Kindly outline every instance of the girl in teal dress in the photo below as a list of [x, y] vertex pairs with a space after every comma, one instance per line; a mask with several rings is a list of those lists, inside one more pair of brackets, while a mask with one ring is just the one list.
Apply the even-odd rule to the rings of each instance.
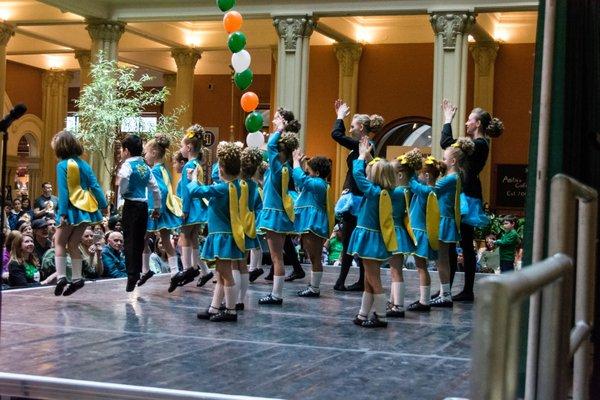
[[[365, 288], [362, 299], [361, 308], [353, 323], [368, 328], [387, 327], [386, 310], [386, 300], [381, 283], [380, 274], [380, 267], [383, 262], [391, 257], [398, 249], [393, 219], [391, 195], [396, 185], [396, 177], [392, 164], [382, 159], [375, 159], [365, 166], [365, 158], [370, 152], [371, 146], [367, 137], [363, 137], [359, 145], [359, 158], [353, 162], [353, 173], [354, 179], [360, 191], [364, 194], [358, 217], [357, 225], [352, 234], [348, 248], [348, 254], [361, 257], [365, 268]], [[373, 317], [367, 319], [373, 306], [374, 310]]]
[[260, 207], [261, 202], [258, 185], [253, 179], [258, 167], [263, 163], [262, 152], [259, 148], [249, 148], [242, 149], [241, 156], [241, 180], [247, 187], [247, 195], [242, 198], [240, 202], [240, 217], [244, 227], [245, 239], [246, 257], [242, 260], [233, 263], [233, 274], [238, 290], [236, 309], [243, 310], [245, 297], [249, 286], [249, 273], [246, 261], [249, 252], [260, 248], [260, 244], [256, 232], [256, 221], [257, 211]]
[[[181, 228], [182, 206], [181, 199], [175, 195], [171, 183], [171, 176], [164, 164], [164, 159], [166, 152], [170, 146], [170, 141], [165, 135], [158, 135], [148, 142], [144, 149], [144, 156], [145, 160], [152, 168], [152, 173], [159, 188], [161, 193], [161, 198], [160, 215], [158, 219], [148, 218], [148, 228], [149, 236], [158, 233], [161, 239], [162, 245], [167, 254], [170, 273], [173, 278], [178, 272], [178, 258], [176, 252], [171, 243], [170, 238], [171, 231]], [[143, 255], [142, 275], [137, 286], [141, 286], [155, 274], [150, 268], [150, 250], [147, 240]], [[148, 206], [149, 210], [154, 209], [153, 200], [151, 196], [148, 197]]]
[[[208, 217], [209, 233], [204, 243], [202, 254], [203, 260], [215, 262], [218, 275], [218, 282], [215, 288], [211, 305], [206, 311], [202, 311], [197, 314], [199, 319], [209, 319], [214, 322], [237, 321], [236, 302], [238, 298], [238, 292], [232, 272], [232, 263], [245, 259], [245, 234], [240, 211], [240, 199], [248, 195], [248, 188], [246, 183], [238, 179], [241, 167], [241, 148], [237, 143], [221, 142], [217, 148], [217, 155], [219, 162], [219, 171], [220, 183], [209, 185], [198, 183], [199, 167], [189, 172], [190, 183], [186, 186], [192, 199], [200, 198], [209, 200]], [[226, 309], [220, 311], [223, 291], [224, 292]]]
[[[58, 296], [63, 295], [67, 296], [84, 287], [84, 281], [82, 277], [82, 257], [79, 247], [83, 233], [88, 225], [102, 222], [102, 212], [107, 215], [107, 204], [105, 196], [90, 166], [84, 161], [79, 158], [83, 153], [83, 147], [69, 131], [61, 131], [54, 136], [51, 142], [51, 146], [60, 161], [57, 165], [58, 201], [57, 216], [61, 219], [55, 234], [55, 263], [57, 274], [57, 283], [54, 294]], [[71, 257], [72, 263], [72, 282], [68, 283], [66, 276], [66, 261], [67, 251]]]
[[390, 294], [390, 300], [388, 306], [387, 317], [404, 318], [404, 309], [405, 287], [402, 270], [405, 256], [413, 253], [415, 249], [415, 238], [411, 228], [408, 210], [410, 205], [411, 192], [408, 186], [409, 180], [422, 165], [422, 157], [420, 153], [411, 152], [411, 153], [399, 157], [392, 162], [396, 175], [398, 185], [391, 194], [393, 206], [393, 214], [397, 243], [397, 249], [390, 260], [390, 272], [392, 280]]
[[294, 234], [294, 206], [293, 201], [288, 191], [289, 180], [292, 179], [292, 169], [290, 163], [293, 151], [297, 149], [299, 145], [297, 134], [300, 128], [300, 123], [294, 119], [293, 112], [280, 108], [276, 113], [273, 121], [276, 131], [269, 139], [267, 149], [269, 168], [265, 175], [263, 205], [257, 226], [258, 231], [265, 232], [274, 268], [273, 288], [271, 293], [258, 301], [260, 305], [281, 305], [283, 297], [283, 285], [285, 274], [283, 259], [283, 247], [286, 234]]
[[[267, 243], [264, 234], [257, 230], [257, 238], [259, 245], [259, 247], [255, 249], [250, 249], [250, 255], [249, 278], [250, 282], [253, 282], [264, 273], [262, 266], [263, 253], [268, 253], [269, 252]], [[256, 207], [255, 209], [256, 221], [258, 221], [263, 207], [263, 189], [265, 173], [268, 169], [268, 164], [264, 160], [258, 167], [256, 172], [252, 179], [257, 185]]]
[[188, 176], [190, 171], [198, 170], [198, 179], [200, 183], [204, 183], [204, 173], [201, 165], [202, 159], [203, 139], [205, 131], [203, 127], [196, 124], [189, 128], [182, 139], [180, 151], [183, 157], [188, 158], [188, 162], [184, 165], [178, 189], [178, 194], [182, 200], [182, 225], [180, 234], [181, 248], [181, 259], [184, 271], [179, 273], [172, 277], [168, 291], [172, 292], [178, 287], [193, 281], [200, 273], [197, 266], [201, 269], [203, 284], [212, 279], [213, 274], [208, 268], [205, 262], [200, 259], [198, 241], [202, 226], [207, 222], [208, 208], [206, 202], [199, 198], [191, 199], [187, 187], [190, 182]]
[[[296, 232], [302, 236], [303, 246], [307, 252], [312, 266], [310, 284], [306, 289], [298, 292], [299, 297], [320, 297], [320, 286], [323, 270], [321, 255], [324, 243], [333, 229], [335, 223], [332, 196], [330, 185], [326, 182], [331, 172], [331, 160], [318, 156], [306, 160], [300, 150], [296, 150], [293, 155], [294, 163], [293, 177], [297, 188], [301, 192], [295, 203], [295, 219], [294, 224]], [[302, 167], [303, 163], [307, 172]]]

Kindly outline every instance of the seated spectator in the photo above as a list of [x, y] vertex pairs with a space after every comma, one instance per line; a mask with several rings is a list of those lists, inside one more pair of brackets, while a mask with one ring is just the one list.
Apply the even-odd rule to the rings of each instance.
[[31, 226], [33, 230], [33, 235], [36, 255], [39, 260], [43, 259], [44, 254], [52, 247], [52, 243], [49, 238], [49, 234], [48, 225], [45, 219], [37, 219], [32, 222]]
[[168, 255], [164, 249], [162, 243], [162, 239], [158, 238], [159, 239], [155, 242], [154, 249], [150, 257], [149, 265], [151, 270], [156, 274], [161, 273], [166, 273], [171, 271], [168, 264]]
[[102, 260], [104, 268], [104, 276], [110, 278], [114, 278], [127, 277], [127, 273], [125, 265], [125, 259], [122, 251], [123, 247], [123, 237], [121, 233], [113, 230], [108, 236], [107, 242], [102, 251]]
[[42, 195], [35, 200], [34, 209], [34, 214], [35, 218], [42, 218], [50, 214], [54, 217], [54, 210], [56, 210], [58, 205], [58, 198], [51, 193], [53, 188], [51, 182], [44, 182], [42, 185]]
[[23, 220], [19, 220], [19, 224], [17, 224], [19, 232], [22, 234], [28, 235], [33, 237], [33, 230], [30, 222], [27, 222]]
[[22, 215], [26, 213], [22, 210], [22, 204], [20, 199], [15, 199], [13, 202], [12, 211], [11, 209], [7, 216], [8, 218], [8, 223], [11, 231], [17, 229], [17, 224]]
[[11, 249], [11, 256], [9, 266], [9, 285], [12, 287], [18, 287], [39, 286], [40, 278], [40, 274], [38, 270], [39, 262], [36, 257], [34, 241], [31, 236], [18, 234], [13, 241]]
[[115, 216], [110, 217], [108, 221], [108, 229], [111, 231], [115, 231], [122, 232], [121, 219], [122, 218], [118, 215], [113, 215]]
[[88, 226], [84, 232], [79, 248], [82, 255], [82, 268], [83, 277], [87, 279], [97, 279], [103, 276], [104, 268], [102, 258], [103, 245], [104, 241], [103, 234], [94, 232], [91, 227]]
[[478, 251], [477, 260], [477, 266], [480, 272], [495, 272], [499, 271], [500, 267], [500, 256], [498, 248], [496, 248], [495, 244], [496, 236], [493, 234], [488, 234], [485, 239], [485, 247], [484, 247]]
[[22, 197], [22, 201], [21, 199], [22, 205], [22, 209], [25, 213], [25, 214], [29, 216], [29, 220], [33, 220], [33, 212], [31, 208], [30, 199], [27, 197]]
[[[55, 262], [55, 255], [54, 240], [52, 246], [49, 250], [45, 252], [43, 257], [41, 261], [40, 273], [41, 277], [41, 285], [47, 285], [54, 284], [57, 278]], [[71, 278], [71, 270], [72, 262], [69, 254], [66, 255], [67, 278], [70, 280]]]
[[96, 225], [92, 225], [91, 228], [93, 230], [94, 234], [99, 234], [103, 236], [106, 234], [105, 228], [104, 228], [103, 224], [94, 224]]
[[9, 273], [8, 266], [10, 262], [10, 255], [12, 244], [14, 240], [20, 233], [19, 231], [13, 231], [15, 230], [9, 232], [6, 238], [4, 248], [3, 246], [2, 269], [2, 282], [8, 282], [8, 277]]
[[53, 241], [54, 235], [56, 232], [56, 222], [54, 218], [46, 218], [46, 221], [48, 229], [48, 238], [52, 243]]
[[327, 259], [327, 264], [332, 265], [340, 264], [342, 255], [343, 248], [342, 237], [342, 233], [338, 225], [335, 225], [331, 236], [324, 244], [324, 248], [327, 252], [328, 256]]

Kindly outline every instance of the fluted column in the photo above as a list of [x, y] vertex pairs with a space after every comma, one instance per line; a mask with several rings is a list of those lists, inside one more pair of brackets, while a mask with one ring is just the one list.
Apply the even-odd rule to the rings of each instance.
[[432, 153], [437, 157], [441, 156], [441, 150], [439, 143], [443, 119], [441, 108], [442, 100], [446, 98], [458, 107], [457, 116], [453, 122], [452, 126], [454, 134], [464, 134], [464, 128], [466, 113], [466, 102], [468, 39], [468, 34], [475, 21], [475, 15], [470, 12], [434, 12], [430, 14], [430, 21], [435, 34], [434, 51], [434, 82], [432, 116]]
[[171, 54], [175, 61], [177, 66], [177, 73], [175, 93], [176, 93], [176, 107], [182, 106], [186, 108], [180, 116], [179, 121], [180, 126], [186, 128], [192, 124], [193, 118], [193, 103], [194, 73], [195, 67], [201, 56], [201, 51], [196, 49], [188, 48], [177, 48], [172, 50]]
[[[91, 53], [91, 63], [96, 63], [101, 51], [105, 60], [118, 60], [118, 43], [125, 30], [125, 23], [119, 21], [115, 21], [98, 19], [87, 19], [87, 30], [92, 40]], [[105, 142], [103, 145], [105, 149], [106, 159], [99, 153], [94, 153], [90, 154], [90, 164], [97, 176], [99, 182], [105, 191], [110, 189], [113, 176], [114, 161], [113, 152], [113, 144]]]
[[[499, 46], [496, 42], [490, 41], [488, 42], [478, 42], [470, 46], [475, 65], [474, 78], [474, 93], [473, 102], [476, 107], [481, 107], [492, 114], [494, 94], [494, 72], [495, 62]], [[488, 161], [480, 174], [480, 178], [482, 185], [483, 197], [484, 201], [489, 202], [491, 193], [491, 169], [492, 163], [491, 146], [492, 144], [490, 140], [490, 152], [488, 157]]]
[[[309, 56], [309, 41], [317, 21], [312, 16], [277, 16], [272, 19], [279, 38], [277, 61], [277, 107], [283, 107], [292, 111], [302, 126], [301, 133], [305, 130], [307, 110], [308, 82]], [[300, 139], [301, 148], [304, 148], [305, 140], [304, 134], [301, 134]]]
[[56, 186], [56, 178], [55, 167], [56, 161], [54, 153], [50, 148], [50, 141], [55, 134], [65, 128], [68, 105], [68, 89], [72, 74], [63, 70], [52, 70], [44, 72], [42, 82], [42, 119], [44, 124], [42, 141], [44, 150], [41, 154], [41, 158], [42, 174], [43, 180], [51, 181]]
[[[359, 63], [362, 54], [363, 46], [357, 43], [344, 43], [342, 44], [336, 44], [333, 48], [339, 64], [339, 92], [338, 97], [346, 101], [350, 108], [350, 116], [357, 112], [358, 77]], [[333, 183], [334, 192], [337, 196], [342, 190], [347, 169], [346, 158], [348, 154], [348, 150], [341, 145], [337, 145], [336, 150], [336, 164], [334, 170], [335, 181]]]
[[176, 90], [177, 74], [173, 73], [168, 74], [163, 74], [163, 81], [164, 87], [168, 89], [169, 94], [165, 100], [163, 107], [163, 115], [170, 115], [176, 107]]
[[80, 69], [80, 89], [82, 89], [91, 82], [91, 75], [90, 77], [91, 66], [92, 52], [87, 50], [75, 50], [75, 57], [79, 63]]

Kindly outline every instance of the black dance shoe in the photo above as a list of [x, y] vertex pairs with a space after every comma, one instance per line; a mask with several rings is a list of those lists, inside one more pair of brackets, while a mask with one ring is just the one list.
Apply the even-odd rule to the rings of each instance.
[[402, 307], [396, 306], [392, 306], [386, 313], [386, 317], [395, 318], [404, 318], [405, 316], [405, 312]]
[[68, 283], [66, 277], [61, 277], [57, 282], [54, 292], [55, 296], [60, 296], [62, 295], [64, 290]]
[[311, 297], [313, 298], [320, 297], [320, 292], [317, 288], [316, 291], [309, 285], [308, 287], [303, 290], [297, 292], [297, 295], [300, 297]]
[[257, 269], [250, 271], [249, 272], [249, 282], [253, 282], [264, 273], [264, 270], [261, 268], [257, 268]]
[[343, 292], [347, 291], [347, 289], [344, 284], [345, 283], [339, 283], [339, 282], [335, 284], [333, 288], [335, 291], [339, 291]]
[[387, 321], [383, 321], [378, 317], [377, 313], [373, 313], [373, 316], [368, 320], [363, 322], [362, 327], [367, 328], [387, 328], [388, 324]]
[[80, 289], [84, 286], [84, 280], [82, 279], [77, 279], [70, 283], [66, 289], [63, 294], [65, 296], [69, 296], [74, 293]]
[[430, 300], [432, 300], [440, 296], [440, 292], [438, 289], [438, 291], [432, 294], [431, 293]]
[[347, 291], [359, 292], [363, 292], [364, 290], [364, 285], [359, 282], [357, 282], [347, 287]]
[[200, 310], [197, 314], [197, 318], [203, 320], [209, 320], [212, 316], [217, 314], [218, 312], [219, 311], [214, 311], [214, 308], [210, 307], [208, 309], [201, 311]]
[[421, 301], [416, 301], [412, 303], [407, 307], [407, 311], [416, 312], [430, 312], [431, 308], [430, 305], [426, 305], [419, 302]]
[[133, 275], [128, 275], [127, 280], [126, 288], [126, 292], [132, 292], [135, 288], [137, 284], [140, 279], [140, 275], [139, 274], [135, 274]]
[[197, 287], [201, 287], [203, 286], [210, 280], [214, 277], [214, 273], [212, 271], [207, 274], [199, 278], [197, 283], [196, 285]]
[[138, 287], [141, 286], [146, 283], [147, 280], [154, 276], [154, 272], [150, 270], [149, 271], [141, 275], [141, 276], [137, 284]]
[[439, 296], [431, 301], [431, 304], [430, 302], [431, 307], [444, 308], [452, 308], [453, 306], [453, 302], [451, 298]]
[[[363, 316], [359, 314], [357, 314], [353, 320], [353, 322], [355, 325], [362, 326], [365, 321], [367, 321], [367, 316]], [[365, 318], [363, 319], [359, 318], [362, 317], [361, 316]]]
[[195, 268], [191, 267], [183, 271], [183, 278], [180, 282], [180, 286], [183, 286], [189, 283], [194, 281], [196, 277], [200, 275], [200, 270]]
[[274, 297], [272, 294], [268, 294], [268, 295], [258, 300], [259, 305], [282, 305], [282, 303], [283, 299], [279, 299]]
[[171, 293], [178, 287], [179, 287], [183, 279], [183, 272], [177, 272], [176, 274], [172, 276], [170, 280], [170, 284], [168, 290], [169, 293]]
[[302, 279], [306, 276], [305, 275], [304, 271], [294, 271], [284, 279], [285, 282], [289, 282], [293, 281], [297, 279]]
[[244, 303], [237, 303], [235, 307], [235, 310], [238, 311], [243, 311], [245, 307]]
[[467, 292], [463, 291], [458, 294], [454, 296], [452, 296], [452, 300], [454, 301], [461, 302], [473, 302], [474, 300], [474, 296], [473, 292]]
[[211, 316], [210, 319], [211, 322], [236, 322], [237, 320], [237, 313], [232, 312], [235, 310], [228, 310], [224, 311], [220, 311], [220, 312], [216, 314]]

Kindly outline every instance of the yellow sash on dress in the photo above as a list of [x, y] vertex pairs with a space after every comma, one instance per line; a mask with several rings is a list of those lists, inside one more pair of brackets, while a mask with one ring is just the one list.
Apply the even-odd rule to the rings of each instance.
[[98, 209], [98, 201], [90, 191], [82, 189], [81, 184], [79, 167], [76, 161], [70, 158], [67, 163], [67, 184], [70, 202], [78, 209], [89, 212], [96, 212]]
[[[201, 185], [204, 185], [204, 172], [202, 167], [198, 161], [195, 161], [196, 168], [198, 172], [197, 177], [197, 183]], [[205, 198], [202, 198], [202, 200], [207, 207], [209, 204], [209, 200]]]
[[287, 167], [283, 167], [282, 170], [281, 192], [282, 194], [281, 196], [284, 209], [287, 215], [291, 222], [294, 222], [295, 218], [294, 205], [293, 200], [288, 192], [289, 178], [289, 170]]
[[333, 230], [335, 223], [334, 201], [333, 196], [333, 192], [330, 185], [327, 185], [326, 198], [326, 208], [328, 219], [328, 231], [330, 234]]
[[229, 200], [229, 208], [231, 228], [232, 234], [237, 247], [243, 252], [245, 252], [245, 240], [244, 227], [240, 218], [239, 201], [238, 197], [237, 190], [233, 182], [228, 182]]
[[461, 190], [462, 192], [461, 185], [461, 180], [459, 175], [457, 175], [457, 180], [456, 187], [454, 211], [455, 211], [455, 218], [456, 226], [459, 233], [460, 231], [461, 217], [460, 196]]
[[263, 189], [260, 187], [257, 188], [261, 201], [263, 201], [264, 193], [263, 194]]
[[252, 239], [256, 238], [255, 213], [249, 210], [248, 202], [249, 200], [249, 188], [247, 182], [243, 180], [240, 180], [241, 193], [239, 201], [240, 218], [244, 227], [244, 231], [245, 235]]
[[380, 228], [386, 248], [389, 252], [397, 251], [397, 241], [393, 217], [392, 200], [387, 190], [382, 190], [379, 197], [379, 216]]
[[404, 193], [406, 210], [405, 211], [404, 224], [409, 236], [415, 245], [417, 244], [417, 241], [411, 226], [409, 213], [410, 196], [409, 191], [405, 189]]
[[175, 216], [180, 217], [183, 215], [182, 206], [182, 199], [174, 194], [172, 188], [170, 180], [169, 175], [165, 167], [162, 164], [160, 167], [163, 180], [167, 188], [167, 192], [166, 205], [167, 207]]
[[428, 235], [429, 243], [430, 247], [434, 250], [438, 250], [439, 244], [439, 234], [440, 214], [438, 202], [437, 197], [434, 192], [431, 192], [428, 197], [427, 201], [426, 212], [426, 230]]

